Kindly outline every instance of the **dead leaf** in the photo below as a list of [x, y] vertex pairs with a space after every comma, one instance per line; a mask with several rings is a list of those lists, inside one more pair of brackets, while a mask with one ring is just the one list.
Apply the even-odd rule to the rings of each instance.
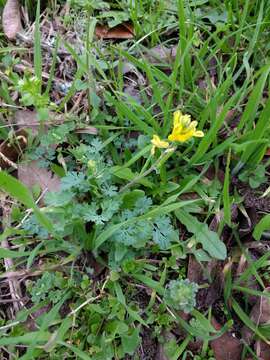
[[195, 256], [191, 255], [189, 256], [188, 269], [187, 278], [192, 282], [194, 282], [198, 284], [202, 284], [204, 280], [203, 268], [199, 263], [194, 257]]
[[256, 354], [260, 360], [269, 360], [270, 358], [270, 346], [264, 342], [260, 340], [257, 340], [255, 343], [255, 348]]
[[52, 172], [44, 168], [39, 168], [37, 161], [33, 161], [27, 164], [18, 164], [18, 179], [24, 183], [30, 190], [36, 185], [40, 186], [42, 192], [47, 190], [55, 192], [60, 190], [60, 180], [57, 176], [53, 176]]
[[[270, 324], [270, 299], [266, 297], [262, 296], [261, 296], [253, 307], [250, 313], [249, 317], [253, 323], [257, 325], [266, 324]], [[244, 326], [242, 330], [242, 335], [245, 340], [248, 344], [250, 343], [253, 337], [253, 333], [248, 327]], [[270, 292], [270, 288], [269, 287], [265, 289], [265, 292]]]
[[14, 40], [16, 37], [17, 33], [21, 31], [22, 29], [21, 19], [20, 8], [19, 0], [8, 0], [4, 8], [2, 18], [2, 22], [4, 33], [9, 40]]
[[215, 302], [220, 296], [222, 292], [224, 280], [222, 271], [223, 267], [222, 263], [214, 260], [208, 262], [206, 267], [202, 267], [193, 256], [189, 256], [188, 271], [187, 276], [190, 281], [195, 282], [200, 285], [201, 284], [208, 282], [207, 274], [212, 280], [208, 287], [200, 289], [197, 295], [197, 306], [200, 308], [208, 307], [214, 304]]
[[[168, 360], [170, 359], [166, 356], [164, 346], [164, 342], [163, 344], [159, 343], [157, 349], [157, 351], [155, 359], [158, 360]], [[167, 343], [172, 340], [176, 340], [176, 338], [173, 333], [172, 333], [168, 331], [165, 331], [161, 334], [165, 341], [165, 343]]]
[[97, 135], [98, 133], [98, 132], [97, 128], [91, 126], [87, 126], [83, 128], [77, 128], [75, 131], [75, 133], [82, 134], [86, 134]]
[[37, 135], [38, 134], [38, 130], [40, 126], [40, 122], [38, 120], [37, 116], [38, 116], [36, 111], [24, 110], [19, 110], [15, 113], [14, 118], [14, 123], [17, 125], [18, 129], [31, 129], [33, 135]]
[[[214, 353], [215, 359], [218, 360], [241, 360], [242, 346], [240, 340], [233, 336], [233, 334], [229, 332], [227, 332], [224, 334], [216, 339], [211, 341], [211, 347]], [[216, 320], [213, 316], [212, 320], [212, 324], [215, 328], [216, 330], [220, 330], [221, 326]]]
[[249, 208], [241, 207], [240, 205], [239, 209], [238, 224], [238, 230], [240, 237], [243, 237], [249, 234], [251, 234], [254, 228], [258, 222], [258, 213], [254, 207]]
[[95, 31], [96, 36], [101, 39], [132, 39], [134, 36], [134, 32], [133, 27], [131, 24], [127, 23], [123, 23], [112, 28], [110, 28], [106, 26], [97, 25]]
[[124, 77], [124, 93], [135, 100], [135, 102], [141, 104], [143, 101], [141, 94], [141, 89], [143, 88], [147, 95], [151, 97], [152, 93], [150, 89], [146, 87], [147, 83], [145, 76], [140, 72], [135, 65], [129, 62], [125, 62], [123, 65], [123, 69], [122, 70]]
[[34, 331], [38, 330], [38, 327], [36, 323], [36, 320], [41, 316], [49, 311], [51, 307], [50, 305], [45, 305], [43, 306], [34, 312], [29, 315], [27, 319], [24, 323], [24, 324], [28, 330], [29, 331]]
[[[25, 130], [29, 129], [31, 130], [33, 135], [36, 136], [41, 125], [40, 121], [38, 119], [38, 115], [36, 111], [24, 110], [18, 110], [14, 115], [14, 124], [17, 128], [21, 130]], [[47, 132], [50, 126], [54, 126], [63, 124], [65, 120], [65, 118], [60, 114], [55, 113], [51, 111], [50, 110], [47, 120], [43, 121], [42, 124], [44, 127], [43, 131]]]
[[147, 60], [151, 63], [156, 64], [154, 63], [159, 63], [168, 64], [166, 65], [172, 64], [175, 59], [177, 50], [177, 46], [167, 47], [163, 45], [158, 45], [146, 51], [144, 55]]

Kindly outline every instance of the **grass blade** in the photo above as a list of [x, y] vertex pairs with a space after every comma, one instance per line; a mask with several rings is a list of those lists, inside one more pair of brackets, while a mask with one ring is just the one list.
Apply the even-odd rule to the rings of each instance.
[[230, 149], [228, 154], [227, 159], [226, 169], [224, 183], [223, 192], [223, 196], [224, 214], [224, 218], [227, 225], [231, 227], [231, 206], [229, 190], [230, 180], [230, 167], [231, 153], [231, 149]]
[[41, 93], [42, 75], [42, 58], [41, 43], [40, 24], [40, 0], [37, 1], [36, 16], [35, 22], [34, 41], [34, 64], [35, 76], [39, 79], [40, 83], [40, 91]]
[[268, 77], [270, 69], [270, 65], [266, 65], [262, 70], [262, 73], [255, 86], [250, 96], [244, 112], [238, 125], [238, 131], [242, 130], [243, 127], [250, 128], [255, 118], [257, 112], [258, 106], [262, 97], [263, 89], [264, 91], [266, 81]]
[[264, 231], [269, 230], [270, 230], [270, 214], [268, 214], [264, 216], [255, 227], [253, 234], [253, 236], [256, 240], [260, 240], [261, 237]]

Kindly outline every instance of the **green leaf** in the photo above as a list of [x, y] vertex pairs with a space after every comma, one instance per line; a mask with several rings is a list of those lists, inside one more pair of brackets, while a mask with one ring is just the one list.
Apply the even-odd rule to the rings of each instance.
[[187, 227], [188, 231], [194, 234], [196, 241], [202, 244], [204, 250], [208, 252], [212, 257], [218, 259], [223, 260], [227, 257], [227, 252], [225, 244], [221, 241], [216, 233], [210, 230], [207, 225], [198, 221], [197, 218], [184, 211], [179, 209], [175, 211], [175, 215], [180, 221], [182, 223]]
[[50, 352], [57, 346], [57, 342], [60, 341], [62, 341], [66, 334], [68, 330], [69, 330], [73, 323], [73, 320], [70, 318], [64, 318], [59, 328], [56, 332], [52, 333], [51, 337], [47, 343], [45, 344], [44, 349], [46, 352]]
[[0, 258], [17, 258], [25, 256], [27, 256], [31, 255], [31, 252], [16, 251], [8, 250], [10, 249], [0, 248]]
[[128, 118], [131, 122], [133, 122], [137, 129], [148, 135], [152, 136], [154, 132], [154, 130], [149, 126], [144, 122], [146, 121], [141, 120], [139, 116], [138, 116], [131, 110], [130, 110], [129, 106], [122, 101], [122, 99], [116, 99], [112, 96], [107, 93], [105, 95], [108, 101], [114, 105], [118, 114], [120, 118], [124, 119]]
[[51, 335], [51, 333], [46, 331], [38, 331], [33, 332], [30, 332], [26, 334], [20, 336], [14, 337], [9, 336], [9, 337], [2, 337], [0, 340], [0, 346], [17, 345], [28, 345], [32, 343], [34, 340], [35, 344], [42, 344], [48, 341]]
[[[137, 176], [138, 178], [138, 173], [134, 173], [128, 168], [123, 168], [119, 166], [116, 166], [112, 168], [113, 175], [121, 179], [122, 179], [130, 181], [134, 180]], [[137, 180], [137, 182], [147, 187], [152, 188], [154, 187], [154, 184], [145, 178], [142, 178]]]
[[99, 236], [95, 239], [93, 247], [95, 251], [108, 239], [118, 230], [125, 226], [129, 224], [135, 223], [141, 220], [150, 219], [152, 219], [158, 216], [165, 215], [187, 205], [188, 205], [198, 201], [196, 200], [189, 200], [185, 201], [178, 201], [178, 202], [167, 205], [161, 204], [163, 205], [158, 206], [152, 210], [151, 210], [145, 214], [142, 215], [122, 222], [117, 224], [108, 226]]
[[67, 343], [62, 341], [58, 341], [58, 344], [63, 346], [71, 350], [74, 354], [78, 356], [79, 359], [86, 360], [92, 360], [92, 357], [91, 357], [81, 350], [75, 346], [68, 344]]
[[[190, 164], [198, 163], [203, 157], [203, 156], [214, 141], [216, 140], [218, 132], [222, 125], [223, 125], [229, 110], [234, 106], [237, 101], [239, 96], [239, 92], [237, 92], [225, 103], [223, 108], [221, 112], [220, 113], [211, 124], [211, 128], [207, 132], [204, 137], [200, 142], [196, 152], [195, 153], [192, 157], [190, 161]], [[230, 82], [232, 81], [231, 76], [227, 78], [226, 83]]]
[[[264, 108], [260, 115], [255, 127], [251, 133], [249, 140], [253, 140], [262, 139], [264, 136], [269, 126], [270, 108], [270, 99], [268, 99]], [[253, 166], [257, 164], [253, 161], [252, 163], [250, 160], [251, 156], [255, 153], [257, 152], [258, 146], [256, 143], [247, 148], [243, 153], [241, 158], [241, 162], [244, 164], [249, 161], [252, 165]], [[257, 159], [257, 163], [259, 162]], [[263, 153], [264, 155], [264, 150]]]
[[163, 296], [165, 291], [163, 286], [158, 282], [147, 276], [139, 274], [132, 274], [133, 278], [134, 278], [139, 281], [140, 281], [150, 288], [156, 290], [159, 294]]
[[269, 74], [270, 69], [270, 65], [266, 65], [262, 73], [255, 86], [254, 87], [252, 92], [250, 96], [244, 112], [238, 125], [238, 130], [240, 130], [245, 126], [249, 127], [250, 129], [250, 125], [254, 120], [257, 112], [258, 106], [262, 97], [263, 89], [264, 91], [266, 81]]
[[253, 236], [256, 240], [260, 240], [261, 237], [264, 231], [269, 230], [270, 230], [270, 214], [268, 214], [264, 216], [255, 227], [254, 231], [253, 232]]
[[224, 182], [223, 193], [223, 197], [224, 213], [224, 217], [225, 221], [228, 226], [231, 226], [231, 205], [229, 189], [230, 181], [230, 167], [231, 153], [231, 149], [230, 149], [228, 154], [227, 159], [226, 169]]
[[132, 319], [137, 321], [143, 325], [147, 327], [147, 325], [146, 323], [137, 312], [132, 309], [126, 304], [126, 300], [120, 285], [118, 282], [114, 282], [114, 288], [118, 301], [125, 307], [127, 312], [130, 316]]
[[130, 334], [123, 334], [121, 337], [122, 344], [124, 352], [129, 354], [131, 356], [139, 345], [141, 340], [139, 335], [140, 331], [138, 328], [133, 328], [135, 329], [132, 329]]
[[36, 13], [35, 25], [34, 36], [34, 66], [35, 74], [39, 80], [40, 82], [40, 89], [41, 91], [42, 77], [42, 62], [41, 43], [40, 23], [40, 0], [38, 0], [37, 4]]
[[177, 242], [179, 237], [179, 233], [175, 230], [171, 224], [170, 218], [165, 216], [161, 216], [155, 220], [153, 232], [153, 241], [163, 250], [167, 249], [171, 244], [173, 242]]
[[31, 192], [19, 181], [10, 175], [5, 172], [0, 171], [0, 189], [10, 194], [10, 195], [18, 200], [27, 207], [32, 209], [37, 218], [41, 225], [43, 225], [48, 231], [53, 232], [53, 225], [49, 219], [39, 210], [34, 201]]

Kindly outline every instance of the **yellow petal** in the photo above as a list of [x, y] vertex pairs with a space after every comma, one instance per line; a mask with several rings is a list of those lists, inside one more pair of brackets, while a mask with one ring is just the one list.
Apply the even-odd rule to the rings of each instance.
[[195, 121], [191, 121], [191, 116], [187, 114], [185, 115], [182, 114], [181, 111], [176, 111], [174, 114], [173, 124], [173, 128], [172, 133], [168, 136], [168, 140], [171, 141], [184, 142], [188, 140], [194, 136], [197, 137], [203, 137], [204, 133], [201, 131], [197, 131], [196, 128], [199, 122]]
[[153, 137], [151, 141], [151, 143], [155, 146], [153, 147], [162, 148], [167, 148], [169, 147], [169, 143], [160, 139], [158, 135], [153, 135]]
[[169, 135], [168, 139], [171, 141], [184, 142], [190, 139], [194, 135], [194, 131], [192, 130], [186, 133], [173, 133], [170, 135]]
[[189, 126], [189, 128], [191, 128], [195, 129], [197, 127], [198, 123], [197, 121], [192, 121]]
[[203, 131], [198, 131], [200, 130], [196, 131], [195, 132], [193, 136], [198, 137], [203, 137], [204, 135]]
[[158, 135], [153, 135], [153, 137], [151, 141], [152, 144], [155, 145], [156, 145], [156, 143], [160, 141], [160, 137], [159, 139]]
[[173, 118], [174, 122], [174, 126], [175, 126], [179, 125], [180, 121], [180, 119], [182, 116], [182, 114], [180, 110], [179, 110], [175, 112], [174, 111]]
[[180, 119], [180, 122], [183, 128], [186, 128], [190, 126], [191, 118], [191, 116], [189, 115], [182, 115]]

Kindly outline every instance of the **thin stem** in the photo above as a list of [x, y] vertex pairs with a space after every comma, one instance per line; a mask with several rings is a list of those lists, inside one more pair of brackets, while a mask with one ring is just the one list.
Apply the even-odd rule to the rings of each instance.
[[140, 180], [148, 175], [157, 168], [160, 163], [161, 163], [163, 159], [165, 159], [167, 155], [175, 150], [175, 148], [173, 147], [169, 147], [171, 148], [166, 149], [154, 163], [150, 168], [141, 174], [140, 174], [127, 184], [119, 190], [120, 193], [126, 190], [132, 186]]

